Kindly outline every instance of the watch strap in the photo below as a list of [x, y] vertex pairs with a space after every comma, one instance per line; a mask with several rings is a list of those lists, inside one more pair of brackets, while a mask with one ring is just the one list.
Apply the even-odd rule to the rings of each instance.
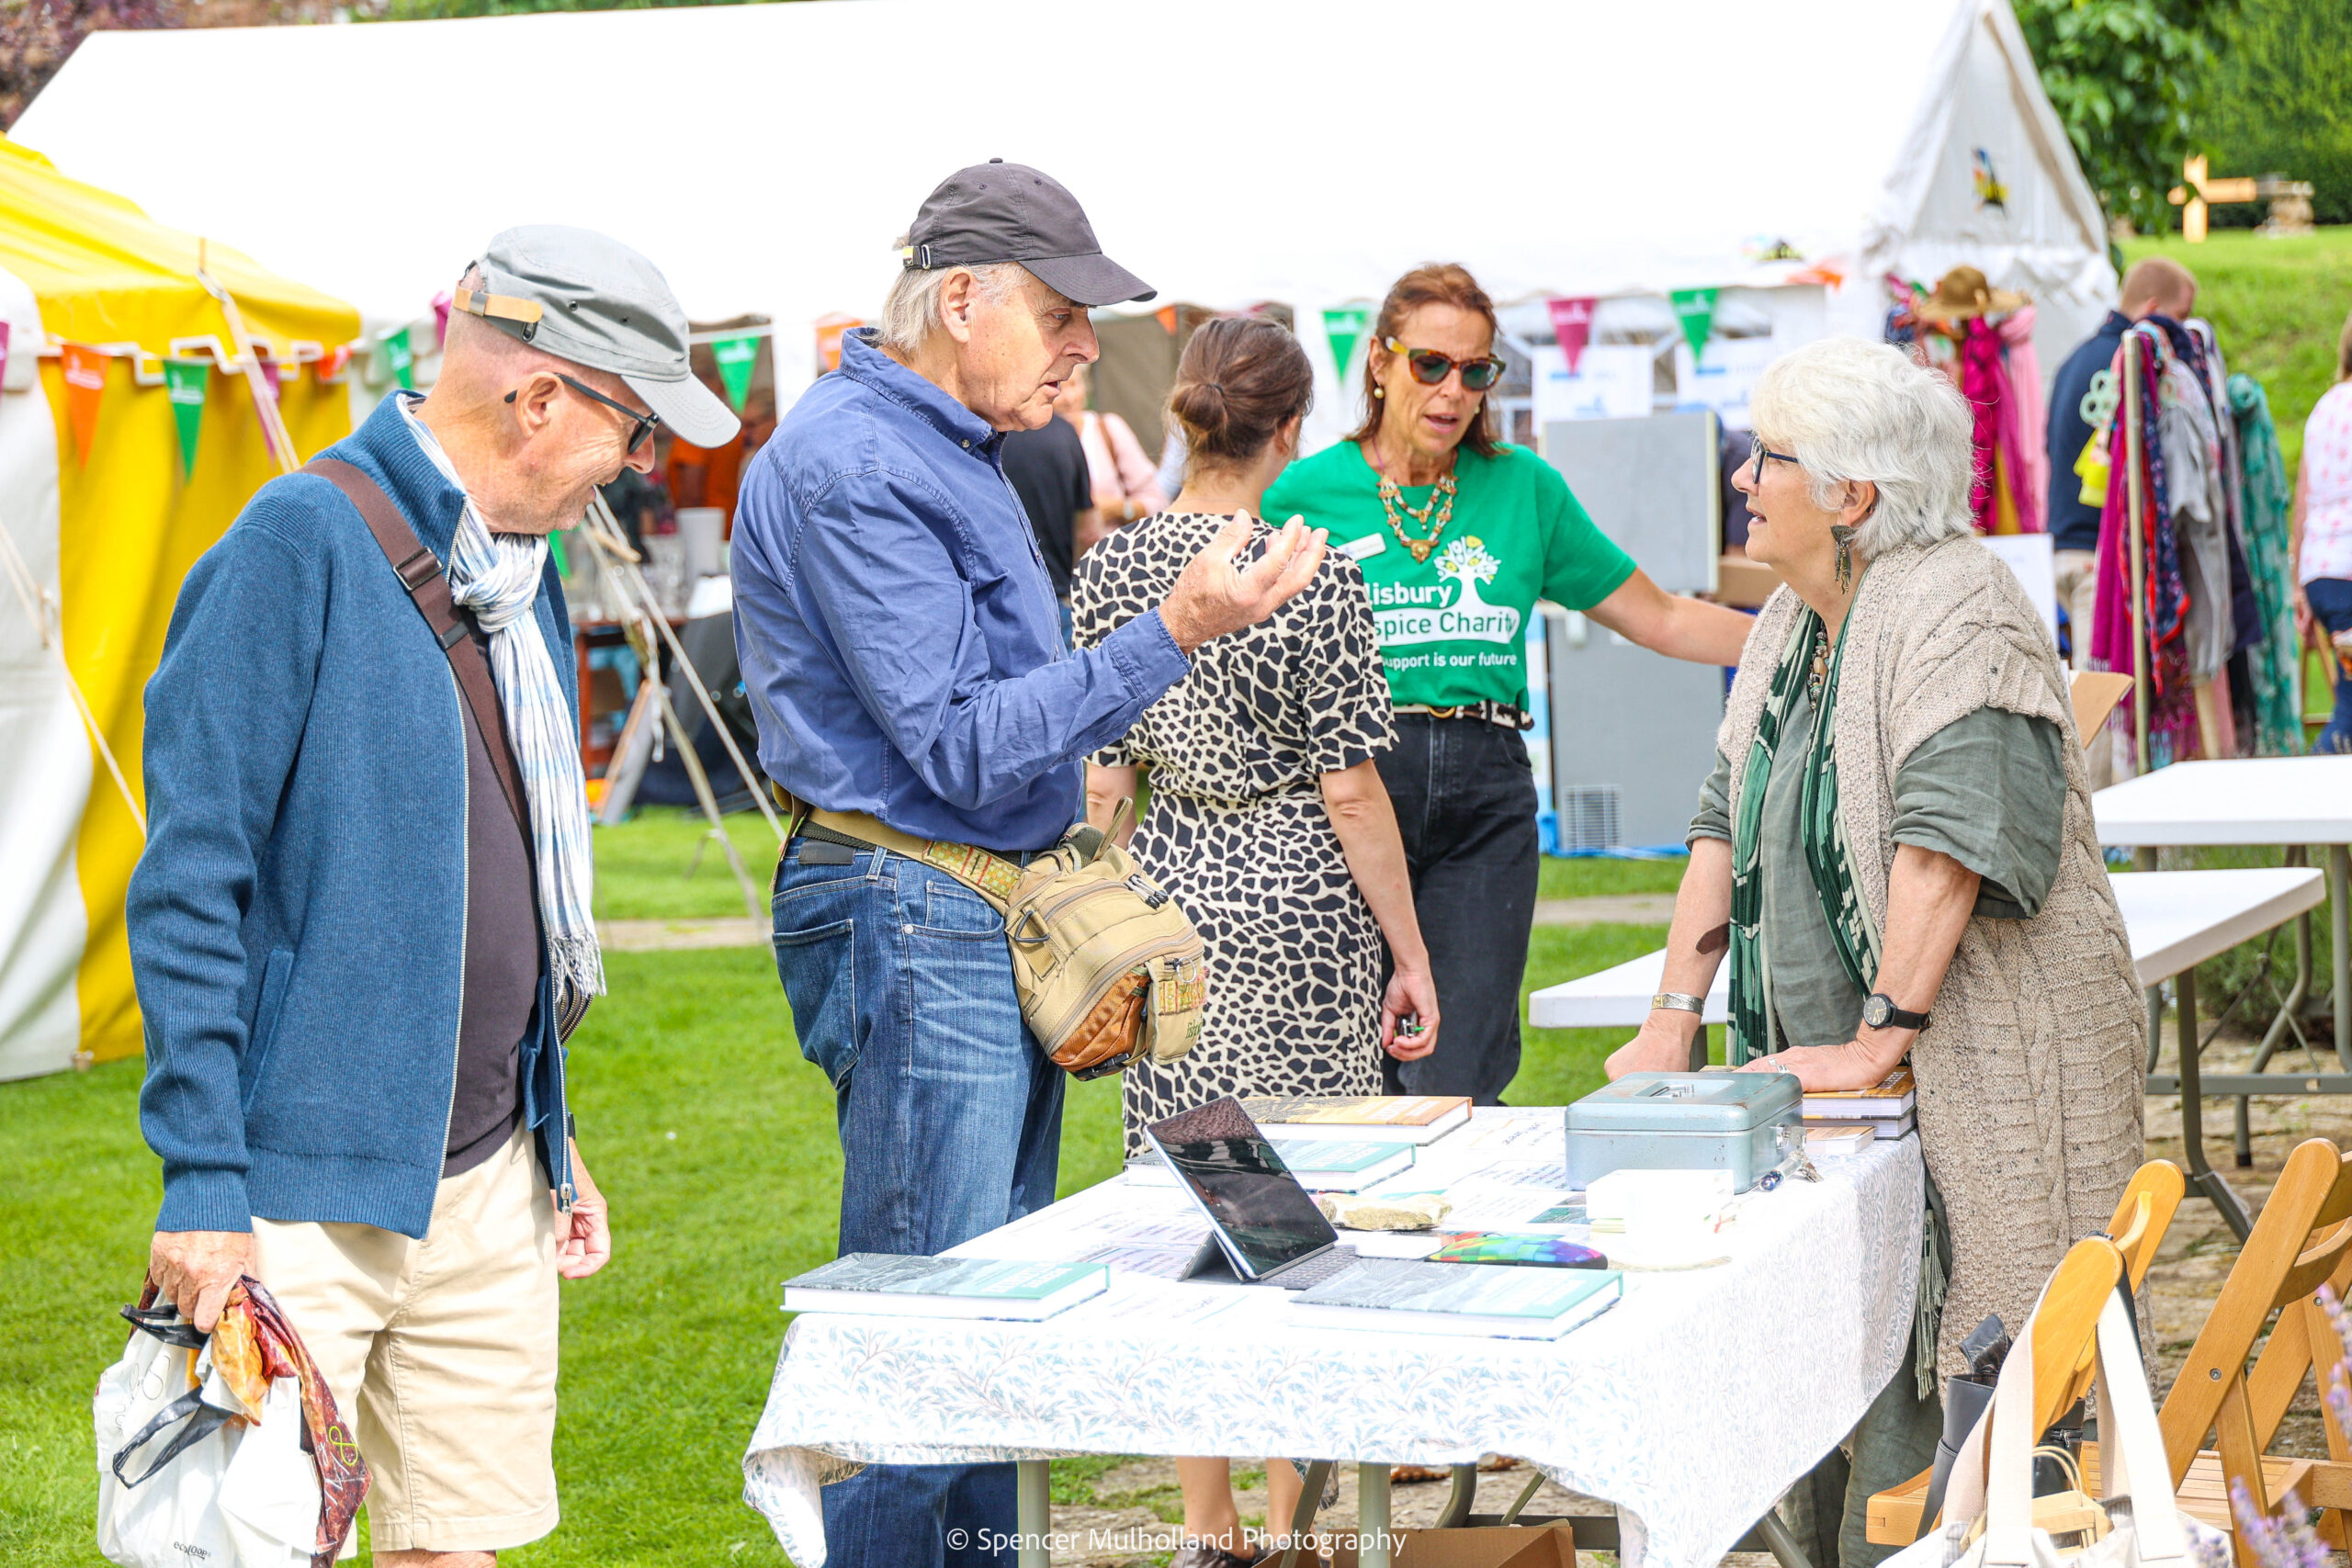
[[1931, 1013], [1923, 1011], [1916, 1012], [1902, 1009], [1894, 1003], [1892, 998], [1880, 991], [1867, 998], [1865, 1006], [1865, 1023], [1872, 1004], [1883, 1004], [1885, 1017], [1883, 1022], [1869, 1024], [1874, 1028], [1901, 1028], [1923, 1032], [1929, 1027]]

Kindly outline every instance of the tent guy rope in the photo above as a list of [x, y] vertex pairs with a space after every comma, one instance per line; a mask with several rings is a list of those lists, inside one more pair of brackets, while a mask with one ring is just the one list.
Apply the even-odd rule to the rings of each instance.
[[148, 821], [63, 652], [61, 617], [51, 597], [40, 587], [8, 528], [0, 525], [0, 544], [6, 551], [0, 558], [31, 624], [37, 626], [42, 647], [56, 649], [65, 682], [85, 728], [132, 818], [144, 840]]

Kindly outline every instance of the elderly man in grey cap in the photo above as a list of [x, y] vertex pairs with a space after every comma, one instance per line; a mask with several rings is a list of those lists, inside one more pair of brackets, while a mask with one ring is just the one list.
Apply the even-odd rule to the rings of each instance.
[[478, 1565], [553, 1529], [558, 1280], [593, 1274], [610, 1255], [605, 1208], [572, 1141], [562, 1036], [604, 983], [595, 935], [570, 627], [547, 536], [579, 522], [595, 486], [649, 463], [657, 424], [707, 446], [731, 436], [736, 420], [689, 372], [686, 319], [659, 272], [634, 251], [586, 231], [537, 226], [500, 233], [458, 281], [439, 377], [427, 396], [398, 392], [302, 472], [267, 484], [187, 577], [146, 700], [145, 773], [153, 830], [129, 892], [128, 933], [149, 1043], [141, 1122], [164, 1174], [151, 1277], [202, 1332], [247, 1275], [273, 1292], [323, 1372], [373, 1477], [368, 1504], [377, 1563]]
[[[1044, 425], [1063, 380], [1099, 355], [1089, 308], [1153, 297], [1144, 282], [1105, 256], [1071, 193], [1037, 170], [992, 160], [949, 175], [917, 212], [878, 328], [847, 335], [840, 369], [804, 394], [752, 465], [739, 500], [733, 553], [740, 655], [761, 734], [760, 762], [806, 820], [779, 866], [775, 904], [775, 950], [803, 1051], [834, 1085], [844, 1169], [840, 1249], [933, 1255], [1053, 1201], [1064, 1086], [1021, 1017], [1001, 918], [967, 880], [1010, 877], [1082, 816], [1081, 759], [1125, 733], [1139, 713], [1186, 673], [1193, 648], [1263, 618], [1313, 577], [1323, 542], [1294, 524], [1272, 536], [1260, 559], [1237, 561], [1251, 533], [1238, 518], [1184, 571], [1171, 594], [1090, 649], [1065, 655], [1051, 581], [998, 457], [1001, 433]], [[1011, 1561], [1012, 1466], [873, 1466], [825, 1491], [828, 1562], [884, 1568]]]

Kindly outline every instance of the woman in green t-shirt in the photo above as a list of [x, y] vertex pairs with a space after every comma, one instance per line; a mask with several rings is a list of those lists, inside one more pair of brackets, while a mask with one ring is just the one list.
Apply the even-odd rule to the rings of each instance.
[[1418, 1062], [1385, 1064], [1391, 1091], [1463, 1094], [1494, 1104], [1519, 1067], [1518, 1000], [1533, 911], [1539, 850], [1531, 762], [1519, 731], [1530, 726], [1523, 631], [1539, 595], [1577, 610], [1646, 649], [1699, 662], [1735, 665], [1751, 620], [1735, 611], [1665, 593], [1593, 525], [1556, 471], [1534, 454], [1498, 440], [1485, 396], [1501, 376], [1492, 301], [1461, 265], [1422, 266], [1398, 279], [1381, 308], [1366, 363], [1364, 422], [1349, 439], [1292, 467], [1264, 497], [1268, 516], [1303, 515], [1357, 561], [1367, 583], [1400, 739], [1376, 763], [1396, 807], [1447, 1029], [1436, 1052]]

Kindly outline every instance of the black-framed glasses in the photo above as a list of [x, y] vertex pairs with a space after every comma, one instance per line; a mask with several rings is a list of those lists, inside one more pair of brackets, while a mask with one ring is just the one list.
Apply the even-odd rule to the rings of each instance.
[[1751, 435], [1751, 483], [1760, 487], [1763, 463], [1768, 459], [1797, 466], [1799, 460], [1792, 456], [1770, 450], [1764, 446], [1759, 437]]
[[1383, 339], [1383, 346], [1391, 353], [1403, 355], [1415, 379], [1424, 385], [1441, 386], [1454, 370], [1460, 369], [1464, 389], [1480, 393], [1497, 385], [1508, 366], [1502, 358], [1491, 355], [1461, 362], [1436, 351], [1408, 349], [1395, 336]]
[[[568, 375], [557, 372], [557, 378], [566, 386], [588, 398], [623, 413], [632, 423], [624, 455], [632, 457], [637, 448], [663, 423], [661, 414], [650, 412], [640, 412]], [[513, 404], [518, 394], [519, 389], [507, 393], [504, 401]]]

